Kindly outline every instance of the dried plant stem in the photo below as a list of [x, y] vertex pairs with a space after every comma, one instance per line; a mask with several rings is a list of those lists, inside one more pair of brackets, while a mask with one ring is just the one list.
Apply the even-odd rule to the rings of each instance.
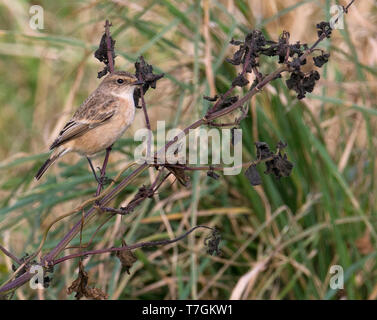
[[[145, 164], [140, 166], [136, 169], [128, 176], [124, 179], [112, 190], [107, 194], [98, 202], [98, 206], [96, 205], [89, 209], [85, 215], [85, 224], [94, 216], [99, 207], [105, 206], [109, 202], [122, 190], [127, 186], [149, 166]], [[42, 264], [48, 264], [48, 262], [53, 260], [58, 255], [77, 233], [81, 225], [81, 219], [66, 235], [53, 250], [41, 259]]]
[[23, 264], [22, 263], [18, 258], [11, 253], [1, 245], [0, 246], [0, 250], [7, 256], [19, 265]]
[[112, 24], [107, 20], [106, 19], [105, 26], [106, 39], [107, 51], [109, 69], [110, 73], [113, 73], [114, 71], [114, 66], [113, 53], [111, 44], [110, 31], [110, 26], [112, 26]]
[[[182, 168], [183, 170], [192, 171], [220, 171], [224, 170], [225, 167], [221, 165], [211, 166], [203, 166], [191, 167], [183, 165], [176, 164], [172, 164], [168, 166], [171, 167]], [[248, 167], [252, 165], [256, 165], [262, 162], [266, 162], [272, 160], [273, 158], [274, 157], [270, 157], [263, 159], [258, 159], [254, 161], [250, 161], [245, 163], [243, 163], [238, 166], [232, 167], [235, 169], [242, 167]]]
[[174, 239], [160, 240], [158, 241], [142, 242], [131, 245], [124, 246], [117, 248], [110, 248], [104, 249], [94, 250], [68, 255], [64, 257], [54, 260], [53, 265], [56, 265], [70, 259], [76, 258], [84, 256], [100, 254], [112, 252], [116, 252], [126, 250], [134, 250], [138, 248], [170, 244], [181, 240], [186, 237], [195, 230], [199, 228], [203, 228], [208, 229], [213, 231], [215, 229], [204, 225], [199, 225], [192, 228], [180, 236]]
[[[140, 93], [142, 105], [142, 107], [145, 119], [147, 130], [148, 128], [148, 132], [147, 151], [147, 158], [149, 158], [151, 154], [151, 148], [152, 138], [151, 127], [149, 118], [146, 106], [144, 95], [144, 90], [142, 86], [140, 86]], [[140, 78], [139, 80], [141, 80]]]
[[[128, 164], [124, 169], [120, 171], [113, 181], [101, 195], [91, 198], [85, 201], [80, 205], [74, 209], [64, 214], [57, 218], [49, 224], [44, 232], [41, 243], [37, 249], [27, 260], [20, 264], [16, 271], [14, 271], [13, 275], [5, 282], [1, 285], [0, 292], [2, 292], [1, 288], [6, 284], [15, 278], [18, 272], [32, 261], [40, 252], [47, 238], [48, 233], [51, 228], [54, 224], [67, 217], [77, 213], [83, 210], [87, 206], [94, 202], [98, 201], [110, 192], [112, 188], [123, 173], [132, 166], [136, 164], [133, 162]], [[81, 219], [80, 222], [81, 225]]]
[[287, 66], [283, 66], [271, 73], [267, 76], [259, 83], [253, 88], [242, 98], [236, 102], [232, 105], [224, 109], [215, 112], [211, 112], [207, 113], [206, 117], [206, 122], [210, 121], [228, 114], [239, 108], [250, 99], [257, 93], [266, 85], [270, 82], [278, 77], [284, 72], [289, 70]]

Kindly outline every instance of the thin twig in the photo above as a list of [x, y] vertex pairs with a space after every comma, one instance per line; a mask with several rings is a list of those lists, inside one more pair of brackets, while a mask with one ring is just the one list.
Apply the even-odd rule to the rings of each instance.
[[[150, 122], [146, 106], [144, 95], [144, 91], [143, 86], [140, 86], [140, 92], [142, 107], [145, 119], [147, 130], [148, 128], [148, 132], [147, 151], [147, 159], [149, 159], [151, 151], [152, 135]], [[140, 77], [139, 80], [142, 80]]]
[[52, 265], [56, 265], [70, 259], [86, 256], [106, 253], [113, 252], [117, 252], [127, 250], [134, 250], [138, 248], [155, 246], [164, 245], [170, 244], [181, 240], [187, 236], [195, 230], [199, 228], [203, 228], [208, 229], [213, 231], [214, 229], [210, 227], [203, 225], [198, 225], [189, 230], [180, 236], [174, 239], [160, 240], [158, 241], [142, 242], [131, 245], [115, 248], [111, 248], [94, 250], [68, 255], [64, 257], [52, 261]]
[[[202, 166], [192, 167], [184, 165], [176, 164], [169, 164], [169, 167], [174, 167], [189, 171], [221, 171], [228, 167], [220, 165], [212, 166], [213, 165], [206, 166]], [[240, 164], [240, 165], [232, 167], [232, 168], [236, 169], [242, 167], [248, 167], [252, 165], [256, 165], [262, 162], [265, 162], [273, 160], [273, 157], [267, 157], [269, 158], [259, 159], [255, 160]]]
[[22, 261], [20, 260], [6, 249], [1, 245], [0, 246], [0, 250], [6, 255], [14, 261], [19, 265], [23, 264], [22, 263]]
[[[5, 287], [6, 288], [8, 283], [14, 279], [18, 273], [36, 257], [40, 252], [47, 238], [48, 233], [52, 226], [61, 220], [65, 218], [83, 210], [87, 206], [98, 201], [103, 198], [110, 193], [111, 189], [115, 184], [115, 183], [126, 170], [135, 164], [135, 162], [132, 162], [119, 172], [112, 183], [111, 183], [101, 195], [88, 199], [80, 205], [74, 209], [60, 216], [50, 223], [46, 228], [43, 235], [41, 242], [36, 251], [27, 259], [15, 270], [13, 274], [6, 282], [1, 285], [0, 290]], [[81, 219], [78, 224], [76, 224], [71, 231], [72, 233], [79, 223], [81, 226]], [[62, 243], [65, 238], [57, 245], [62, 247]], [[84, 222], [87, 223], [89, 219], [85, 216], [87, 220]], [[76, 235], [78, 231], [74, 234]]]
[[114, 71], [114, 67], [113, 52], [111, 44], [110, 31], [110, 27], [113, 25], [107, 20], [106, 19], [105, 28], [106, 37], [107, 51], [109, 69], [110, 73], [113, 73]]

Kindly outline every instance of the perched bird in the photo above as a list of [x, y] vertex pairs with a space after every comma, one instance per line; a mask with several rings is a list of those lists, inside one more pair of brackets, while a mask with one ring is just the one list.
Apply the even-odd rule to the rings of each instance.
[[133, 75], [124, 71], [117, 71], [110, 74], [105, 78], [94, 92], [87, 98], [66, 124], [50, 147], [53, 151], [50, 156], [45, 162], [35, 176], [38, 181], [48, 168], [58, 159], [70, 152], [76, 152], [87, 157], [92, 169], [93, 167], [89, 157], [111, 146], [121, 136], [134, 120], [135, 110], [133, 95], [135, 87], [144, 83]]

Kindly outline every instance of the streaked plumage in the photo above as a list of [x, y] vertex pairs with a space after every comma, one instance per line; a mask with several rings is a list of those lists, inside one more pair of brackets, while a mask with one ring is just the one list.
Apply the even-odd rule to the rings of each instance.
[[87, 157], [95, 154], [109, 147], [117, 140], [118, 140], [134, 120], [135, 109], [133, 97], [135, 86], [140, 84], [136, 77], [125, 71], [118, 71], [109, 75], [104, 79], [96, 90], [88, 97], [74, 114], [72, 118], [68, 121], [50, 147], [53, 152], [43, 165], [35, 176], [38, 181], [51, 164], [64, 155], [70, 152], [77, 152]]

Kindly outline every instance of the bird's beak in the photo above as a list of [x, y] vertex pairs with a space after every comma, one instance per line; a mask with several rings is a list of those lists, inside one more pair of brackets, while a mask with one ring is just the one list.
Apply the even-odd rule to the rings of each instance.
[[139, 85], [143, 85], [145, 82], [141, 80], [136, 80], [136, 81], [132, 83], [132, 84], [136, 86]]

